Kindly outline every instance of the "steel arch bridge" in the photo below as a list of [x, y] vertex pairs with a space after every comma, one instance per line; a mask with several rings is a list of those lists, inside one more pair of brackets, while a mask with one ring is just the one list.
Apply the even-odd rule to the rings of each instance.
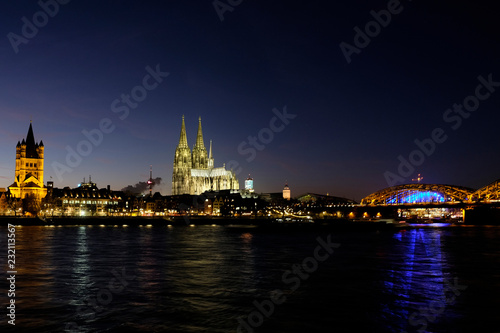
[[466, 187], [440, 184], [406, 184], [386, 188], [371, 194], [361, 200], [361, 204], [368, 205], [390, 205], [407, 204], [430, 203], [461, 202], [472, 200], [470, 199], [475, 190]]
[[500, 179], [492, 183], [479, 189], [473, 193], [472, 192], [471, 199], [472, 200], [477, 202], [500, 201]]

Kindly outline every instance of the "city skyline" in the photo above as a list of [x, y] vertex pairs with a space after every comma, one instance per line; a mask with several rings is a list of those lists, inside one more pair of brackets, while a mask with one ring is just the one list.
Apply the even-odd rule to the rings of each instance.
[[[138, 183], [128, 185], [124, 188], [120, 189], [121, 191], [143, 188], [142, 192], [136, 194], [146, 194], [147, 192], [151, 193], [151, 189], [155, 187], [155, 193], [158, 192], [165, 196], [166, 194], [161, 192], [158, 185], [165, 185], [165, 181], [160, 177], [152, 178], [152, 165], [150, 165], [149, 173], [149, 177], [147, 181], [140, 180]], [[21, 145], [25, 145], [25, 141], [29, 145], [34, 146], [30, 148], [38, 147], [38, 143], [42, 147], [44, 147], [43, 140], [35, 140], [32, 128], [32, 121], [30, 121], [28, 132], [25, 138], [19, 140], [16, 146], [16, 150], [20, 149]], [[182, 118], [182, 126], [180, 136], [179, 144], [183, 143], [186, 144], [187, 137], [185, 129], [184, 116]], [[273, 192], [282, 192], [285, 199], [291, 199], [290, 192], [291, 194], [290, 188], [288, 185], [288, 181], [285, 181], [285, 185], [281, 191], [270, 191]], [[92, 184], [97, 185], [97, 183], [91, 182], [91, 176], [93, 175], [88, 175], [88, 183], [86, 183], [86, 177], [83, 177], [83, 181], [75, 186], [70, 186], [66, 185], [60, 187], [69, 188], [77, 188], [85, 184]], [[201, 129], [201, 116], [198, 120], [199, 122], [198, 129], [197, 144], [194, 144], [193, 145], [193, 153], [196, 146], [200, 141], [203, 145], [203, 137]], [[398, 186], [392, 186], [381, 189], [378, 191], [371, 193], [363, 198], [364, 200], [368, 198], [373, 196], [377, 196], [379, 192], [386, 191], [391, 188], [395, 188]], [[247, 180], [243, 179], [244, 186], [240, 189], [248, 190], [247, 188], [248, 184], [247, 183], [250, 178], [252, 184], [250, 192], [254, 192], [253, 187], [253, 179], [249, 173]], [[487, 186], [491, 185], [500, 181], [498, 180], [490, 182], [479, 188], [469, 188], [473, 191], [476, 190], [481, 191], [487, 189]], [[210, 155], [207, 155], [211, 161], [208, 162], [209, 167], [208, 169], [209, 171], [212, 165], [213, 168], [212, 147], [212, 143], [210, 139]], [[421, 174], [417, 174], [417, 178], [411, 179], [412, 183], [420, 184], [424, 178]], [[314, 192], [308, 191], [310, 192], [304, 192], [296, 195], [302, 196]], [[202, 195], [204, 191], [192, 193], [191, 195]], [[5, 189], [10, 189], [12, 192], [11, 186], [15, 186], [16, 182], [10, 186], [6, 186]], [[455, 184], [442, 184], [445, 185], [458, 186]], [[189, 191], [177, 194], [189, 194]], [[49, 181], [54, 183], [51, 176]], [[186, 182], [186, 186], [189, 186], [190, 182]], [[42, 167], [42, 180], [43, 178], [43, 165]], [[101, 183], [99, 188], [104, 188]], [[63, 165], [63, 168], [67, 167], [67, 165]], [[154, 180], [158, 181], [158, 184], [155, 183]], [[150, 182], [152, 182], [153, 186], [150, 186]], [[215, 193], [220, 190], [215, 189]], [[91, 139], [88, 139], [89, 143], [90, 144]], [[233, 159], [230, 163], [235, 162]], [[24, 165], [23, 162], [21, 162], [21, 165]], [[236, 190], [239, 192], [240, 188]], [[331, 194], [326, 193], [327, 196]], [[225, 169], [225, 163], [223, 167]], [[334, 194], [333, 197], [337, 197]], [[204, 171], [202, 170], [196, 170], [199, 171]], [[397, 184], [400, 185], [405, 185], [403, 184]], [[110, 186], [109, 184], [105, 186]], [[287, 192], [287, 195], [284, 194]], [[77, 155], [79, 154], [75, 152]], [[358, 200], [361, 202], [362, 200]]]
[[[165, 180], [159, 188], [163, 195], [171, 194], [171, 178], [181, 116], [185, 115], [189, 143], [193, 143], [198, 117], [203, 119], [205, 140], [213, 140], [215, 157], [220, 164], [236, 161], [241, 170], [237, 175], [241, 189], [248, 174], [253, 176], [256, 192], [280, 192], [287, 180], [294, 196], [309, 192], [352, 198], [357, 200], [388, 186], [387, 171], [409, 182], [420, 173], [425, 176], [424, 182], [467, 186], [477, 189], [500, 178], [497, 171], [500, 159], [493, 151], [499, 140], [496, 135], [499, 71], [498, 25], [491, 10], [471, 2], [431, 4], [404, 2], [393, 8], [387, 2], [373, 3], [360, 1], [355, 3], [303, 5], [282, 2], [261, 4], [244, 2], [223, 14], [223, 21], [211, 2], [195, 5], [124, 2], [119, 8], [111, 3], [81, 4], [76, 1], [58, 5], [58, 10], [28, 38], [23, 35], [23, 26], [43, 10], [38, 3], [20, 2], [1, 5], [6, 16], [1, 25], [3, 36], [0, 43], [0, 111], [0, 187], [8, 187], [14, 180], [15, 144], [25, 136], [27, 125], [32, 118], [36, 139], [45, 143], [45, 180], [52, 178], [56, 186], [74, 187], [89, 175], [101, 186], [110, 185], [117, 190], [149, 178], [149, 166], [153, 165], [155, 176]], [[73, 149], [91, 132], [103, 126], [108, 130], [78, 165], [58, 179], [53, 162], [64, 163], [68, 146]], [[405, 177], [398, 173], [399, 155], [408, 160], [417, 149], [424, 153], [413, 154], [414, 161], [423, 156], [423, 162]], [[284, 127], [271, 121], [286, 109], [290, 117]], [[257, 142], [264, 148], [250, 153], [251, 137], [260, 137], [267, 143]], [[380, 22], [377, 30], [365, 34], [370, 22]], [[15, 44], [12, 33], [25, 38], [26, 42]]]

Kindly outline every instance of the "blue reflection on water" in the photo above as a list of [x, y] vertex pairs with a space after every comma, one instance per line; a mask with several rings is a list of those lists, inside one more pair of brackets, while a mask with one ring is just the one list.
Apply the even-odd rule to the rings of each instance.
[[431, 304], [445, 304], [445, 286], [447, 278], [446, 267], [446, 258], [441, 249], [441, 231], [430, 229], [413, 229], [408, 231], [404, 230], [394, 235], [394, 238], [401, 242], [396, 248], [402, 252], [404, 262], [394, 262], [391, 269], [389, 269], [387, 279], [384, 283], [386, 292], [394, 296], [393, 302], [386, 303], [383, 310], [393, 317], [398, 319], [392, 328], [396, 332], [397, 328], [409, 331], [415, 331], [421, 328], [425, 328], [426, 324], [432, 325], [427, 318], [420, 315], [420, 309], [428, 309]]

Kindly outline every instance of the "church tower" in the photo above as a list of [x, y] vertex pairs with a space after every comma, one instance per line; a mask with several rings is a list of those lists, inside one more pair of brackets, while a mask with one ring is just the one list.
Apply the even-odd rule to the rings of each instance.
[[173, 173], [172, 182], [172, 195], [179, 195], [189, 193], [190, 189], [190, 184], [192, 161], [191, 151], [188, 145], [185, 125], [184, 116], [182, 116], [182, 123], [179, 143], [176, 149], [174, 161]]
[[212, 153], [212, 140], [210, 140], [209, 156], [208, 159], [208, 169], [213, 169], [214, 167], [214, 161]]
[[45, 197], [48, 192], [43, 183], [44, 173], [44, 146], [43, 141], [36, 143], [35, 141], [31, 121], [26, 139], [24, 139], [16, 144], [16, 157], [15, 182], [9, 187], [12, 197], [24, 199], [28, 195], [32, 197], [35, 201], [39, 201]]
[[199, 123], [197, 136], [196, 143], [193, 149], [192, 156], [192, 169], [208, 169], [208, 160], [207, 151], [204, 145], [202, 130], [201, 121], [201, 117], [199, 117]]
[[286, 183], [283, 190], [283, 199], [288, 200], [292, 199], [291, 198], [291, 193], [290, 189], [288, 185], [288, 183]]

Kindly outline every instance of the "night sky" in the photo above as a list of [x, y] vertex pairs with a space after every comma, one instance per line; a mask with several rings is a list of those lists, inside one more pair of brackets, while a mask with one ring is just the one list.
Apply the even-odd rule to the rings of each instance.
[[[165, 182], [156, 189], [165, 195], [170, 194], [174, 152], [179, 139], [181, 116], [185, 115], [189, 145], [195, 144], [198, 116], [202, 118], [205, 147], [212, 139], [215, 166], [231, 165], [238, 174], [241, 188], [247, 175], [252, 174], [257, 192], [280, 192], [287, 180], [294, 196], [309, 192], [342, 196], [357, 200], [389, 185], [386, 171], [400, 176], [397, 183], [408, 182], [421, 172], [425, 182], [450, 184], [479, 188], [500, 178], [499, 134], [500, 104], [500, 87], [480, 88], [482, 99], [477, 106], [468, 96], [475, 95], [481, 76], [487, 81], [500, 82], [500, 23], [497, 12], [487, 5], [468, 1], [401, 1], [398, 7], [394, 1], [235, 1], [220, 17], [211, 1], [73, 1], [61, 5], [53, 17], [35, 14], [42, 10], [37, 1], [11, 1], [0, 4], [0, 188], [13, 184], [16, 142], [25, 137], [32, 117], [35, 139], [45, 143], [45, 181], [52, 179], [57, 187], [76, 187], [89, 173], [100, 188], [109, 184], [115, 190], [148, 179], [150, 164], [156, 177], [162, 177]], [[428, 139], [437, 128], [442, 130], [434, 150], [407, 176], [398, 175], [399, 155], [406, 159], [418, 148], [414, 141]], [[355, 46], [355, 26], [364, 32], [366, 24], [375, 19], [370, 11], [387, 10], [388, 6], [395, 12], [385, 27], [370, 24], [372, 37], [351, 54], [349, 64], [340, 47], [342, 42]], [[81, 161], [71, 168], [66, 161], [67, 149], [75, 150], [86, 137], [82, 132], [98, 128], [103, 122], [107, 130]], [[447, 110], [466, 99], [477, 110], [463, 115]], [[31, 25], [34, 14], [40, 26], [37, 33], [24, 29], [29, 38], [23, 37], [23, 16]], [[259, 142], [254, 159], [248, 137], [260, 137], [265, 143]], [[120, 99], [134, 91], [139, 100], [128, 105]], [[163, 73], [145, 81], [150, 90], [143, 89], [145, 76], [154, 71]], [[273, 121], [276, 112], [282, 114], [285, 108], [289, 119]], [[59, 176], [53, 166], [67, 165]], [[218, 5], [230, 6], [223, 0]]]

